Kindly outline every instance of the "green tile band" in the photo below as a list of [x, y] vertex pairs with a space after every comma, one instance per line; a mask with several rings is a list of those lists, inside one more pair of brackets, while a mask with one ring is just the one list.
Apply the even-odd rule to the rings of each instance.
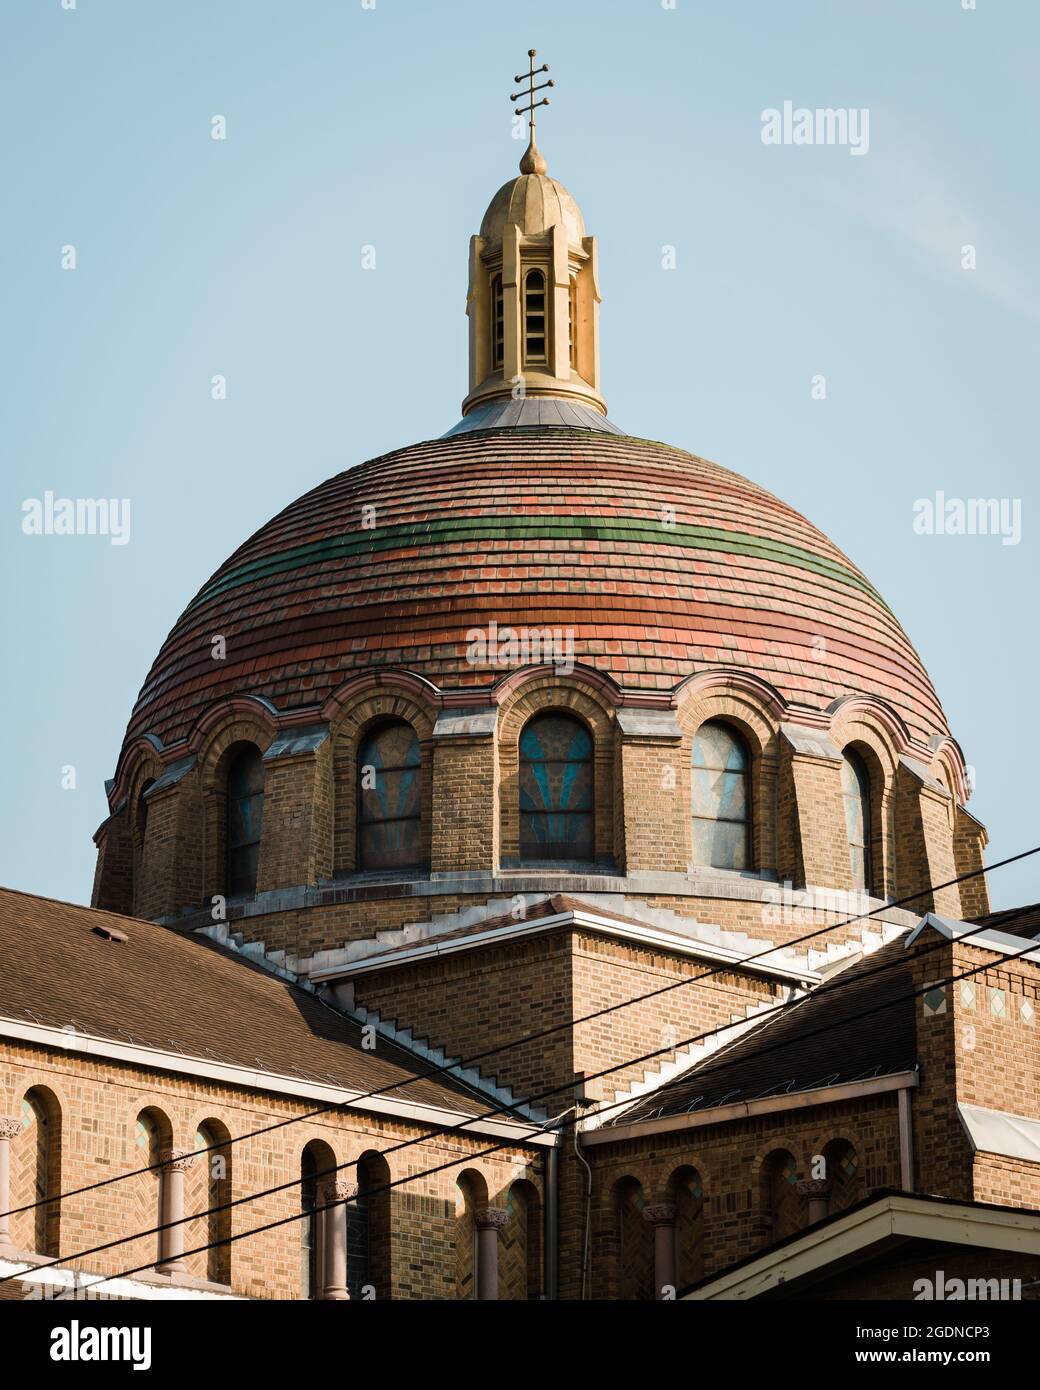
[[488, 540], [511, 542], [536, 539], [663, 544], [698, 551], [718, 551], [781, 561], [861, 590], [887, 607], [873, 586], [834, 560], [825, 559], [793, 544], [710, 527], [679, 523], [670, 526], [643, 518], [617, 517], [605, 522], [594, 518], [502, 515], [487, 517], [451, 517], [398, 524], [329, 537], [240, 565], [204, 588], [188, 607], [187, 612], [241, 584], [326, 560], [443, 543]]

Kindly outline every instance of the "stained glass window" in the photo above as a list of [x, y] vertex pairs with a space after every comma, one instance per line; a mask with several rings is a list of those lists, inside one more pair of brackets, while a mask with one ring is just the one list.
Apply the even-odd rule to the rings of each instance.
[[701, 726], [693, 740], [692, 763], [693, 858], [697, 864], [724, 869], [741, 870], [749, 866], [749, 760], [745, 744], [738, 734], [727, 725], [719, 722], [708, 722]]
[[359, 749], [358, 776], [359, 800], [358, 831], [358, 867], [362, 869], [401, 869], [418, 867], [422, 862], [421, 813], [421, 756], [417, 735], [411, 725], [402, 720], [382, 725], [366, 736]]
[[854, 889], [870, 891], [872, 877], [871, 854], [870, 779], [863, 759], [852, 749], [844, 752], [841, 774], [843, 796], [853, 884]]
[[264, 774], [261, 754], [257, 748], [250, 746], [237, 756], [229, 769], [227, 785], [227, 830], [228, 892], [231, 896], [255, 894], [256, 887], [263, 814]]
[[554, 713], [536, 716], [526, 725], [520, 739], [520, 854], [525, 860], [570, 861], [591, 861], [594, 857], [593, 787], [593, 743], [588, 729], [574, 717]]

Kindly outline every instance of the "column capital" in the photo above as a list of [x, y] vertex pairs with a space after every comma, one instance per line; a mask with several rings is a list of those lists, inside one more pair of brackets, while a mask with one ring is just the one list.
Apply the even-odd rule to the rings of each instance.
[[359, 1184], [355, 1181], [334, 1178], [325, 1180], [320, 1187], [322, 1205], [353, 1201], [359, 1194]]
[[642, 1213], [645, 1220], [655, 1225], [674, 1225], [677, 1219], [678, 1212], [677, 1205], [669, 1202], [646, 1205]]
[[159, 1158], [161, 1167], [171, 1171], [184, 1172], [194, 1163], [195, 1154], [191, 1151], [185, 1151], [168, 1148], [160, 1151]]
[[507, 1210], [498, 1208], [488, 1207], [475, 1213], [474, 1218], [476, 1227], [480, 1230], [492, 1230], [499, 1232], [505, 1227], [509, 1215]]
[[14, 1139], [20, 1134], [23, 1128], [23, 1124], [20, 1118], [1, 1117], [0, 1120], [0, 1139]]
[[813, 1199], [827, 1198], [831, 1190], [831, 1183], [829, 1179], [802, 1179], [797, 1181], [796, 1188], [800, 1195]]

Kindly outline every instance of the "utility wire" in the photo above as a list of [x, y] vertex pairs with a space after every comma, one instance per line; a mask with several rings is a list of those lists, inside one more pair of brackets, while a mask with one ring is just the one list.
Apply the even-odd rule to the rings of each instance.
[[[697, 975], [678, 980], [575, 1019], [569, 1019], [520, 1038], [516, 1038], [478, 1053], [416, 1073], [399, 1082], [392, 1083], [344, 1101], [312, 1110], [192, 1151], [192, 1157], [216, 1151], [223, 1152], [234, 1144], [332, 1113], [342, 1113], [358, 1107], [361, 1103], [423, 1080], [440, 1077], [459, 1082], [454, 1073], [497, 1054], [536, 1042], [559, 1032], [570, 1030], [609, 1014], [722, 973], [732, 973], [755, 961], [807, 942], [914, 901], [1040, 853], [1040, 845], [993, 864], [921, 890], [861, 914], [825, 926], [815, 931], [732, 962], [722, 963]], [[105, 1178], [79, 1188], [68, 1190], [10, 1210], [7, 1215], [14, 1215], [76, 1196], [162, 1168], [161, 1162]], [[495, 1115], [517, 1108], [514, 1104], [489, 1113]], [[519, 1123], [531, 1123], [518, 1116]]]
[[[1036, 940], [1030, 938], [1021, 950], [1010, 952], [944, 980], [936, 981], [855, 1014], [846, 1015], [829, 1023], [753, 1052], [751, 1057], [762, 1057], [797, 1042], [828, 1032], [926, 994], [940, 986], [960, 981], [1039, 949]], [[42, 1268], [83, 1258], [229, 1209], [300, 1185], [302, 1177], [259, 1192], [247, 1195], [180, 1219], [122, 1237], [68, 1256], [54, 1259], [33, 1268]], [[512, 1138], [461, 1158], [457, 1157], [438, 1165], [377, 1186], [366, 1193], [368, 1197], [506, 1149], [524, 1145], [524, 1139]], [[300, 1212], [183, 1252], [181, 1259], [302, 1219], [308, 1213]], [[593, 1080], [672, 1051], [731, 1028], [728, 1024], [639, 1057], [633, 1058], [589, 1076], [585, 1080]], [[408, 1140], [377, 1152], [383, 1156], [445, 1134], [462, 1132], [468, 1126], [502, 1112], [501, 1108], [452, 1126], [437, 1127], [436, 1132]], [[898, 959], [829, 986], [828, 990], [836, 990], [853, 983], [859, 983], [894, 966], [905, 965], [905, 961]], [[126, 1277], [154, 1267], [154, 1261], [111, 1275], [99, 1276], [98, 1283]], [[531, 1132], [559, 1132], [573, 1124], [581, 1123], [576, 1114], [573, 1120], [557, 1119], [539, 1131], [533, 1126]], [[632, 1099], [626, 1097], [596, 1110], [597, 1117], [632, 1104]], [[351, 1161], [320, 1170], [312, 1175], [315, 1179], [327, 1177], [353, 1165]], [[952, 944], [948, 939], [943, 939], [917, 952], [913, 960]], [[539, 1093], [533, 1100], [573, 1089], [573, 1081]], [[650, 1094], [658, 1095], [687, 1078], [682, 1075], [664, 1083]], [[952, 942], [974, 937], [986, 928], [974, 926]], [[698, 1077], [723, 1068], [729, 1062], [719, 1061], [714, 1066], [698, 1070]], [[311, 1212], [322, 1211], [341, 1204], [335, 1201], [310, 1208]], [[1004, 919], [1011, 920], [1028, 912], [1030, 908], [1024, 908]], [[16, 1273], [0, 1277], [0, 1284], [20, 1275]], [[769, 1010], [758, 1016], [762, 1020], [778, 1010]], [[784, 1003], [778, 1009], [790, 1007]]]

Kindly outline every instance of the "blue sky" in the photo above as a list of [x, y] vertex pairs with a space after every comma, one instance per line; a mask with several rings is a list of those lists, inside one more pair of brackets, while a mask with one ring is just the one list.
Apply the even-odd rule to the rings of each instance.
[[[174, 5], [136, 0], [8, 0], [3, 8], [0, 107], [6, 134], [2, 246], [4, 454], [0, 498], [5, 747], [0, 882], [79, 902], [89, 899], [96, 829], [128, 714], [155, 652], [181, 609], [226, 555], [285, 503], [336, 471], [450, 427], [465, 391], [467, 240], [523, 149], [511, 136], [509, 93], [532, 45], [558, 82], [538, 130], [550, 171], [573, 191], [601, 248], [603, 383], [613, 419], [630, 433], [671, 442], [748, 475], [802, 510], [864, 569], [899, 615], [930, 671], [978, 783], [970, 808], [989, 826], [991, 861], [1040, 842], [1033, 806], [1037, 475], [1035, 410], [1040, 302], [1035, 171], [1040, 9], [985, 0], [843, 0], [843, 4], [640, 0], [530, 0], [523, 6], [344, 0], [180, 0]], [[131, 541], [22, 535], [22, 502], [50, 489], [58, 495], [131, 499]], [[868, 108], [870, 148], [763, 145], [761, 112], [788, 100], [801, 107]], [[914, 534], [913, 502], [935, 494], [1020, 500], [1022, 539]], [[995, 907], [1040, 899], [1040, 858], [991, 878]], [[376, 247], [377, 270], [361, 270], [361, 246]], [[228, 379], [227, 400], [210, 398], [214, 374]], [[210, 139], [212, 116], [226, 117], [227, 140]], [[976, 246], [977, 269], [961, 269], [962, 245]], [[827, 400], [811, 399], [815, 374], [827, 377]], [[60, 268], [65, 245], [76, 246], [77, 269]], [[661, 270], [664, 245], [675, 246], [677, 269]]]

